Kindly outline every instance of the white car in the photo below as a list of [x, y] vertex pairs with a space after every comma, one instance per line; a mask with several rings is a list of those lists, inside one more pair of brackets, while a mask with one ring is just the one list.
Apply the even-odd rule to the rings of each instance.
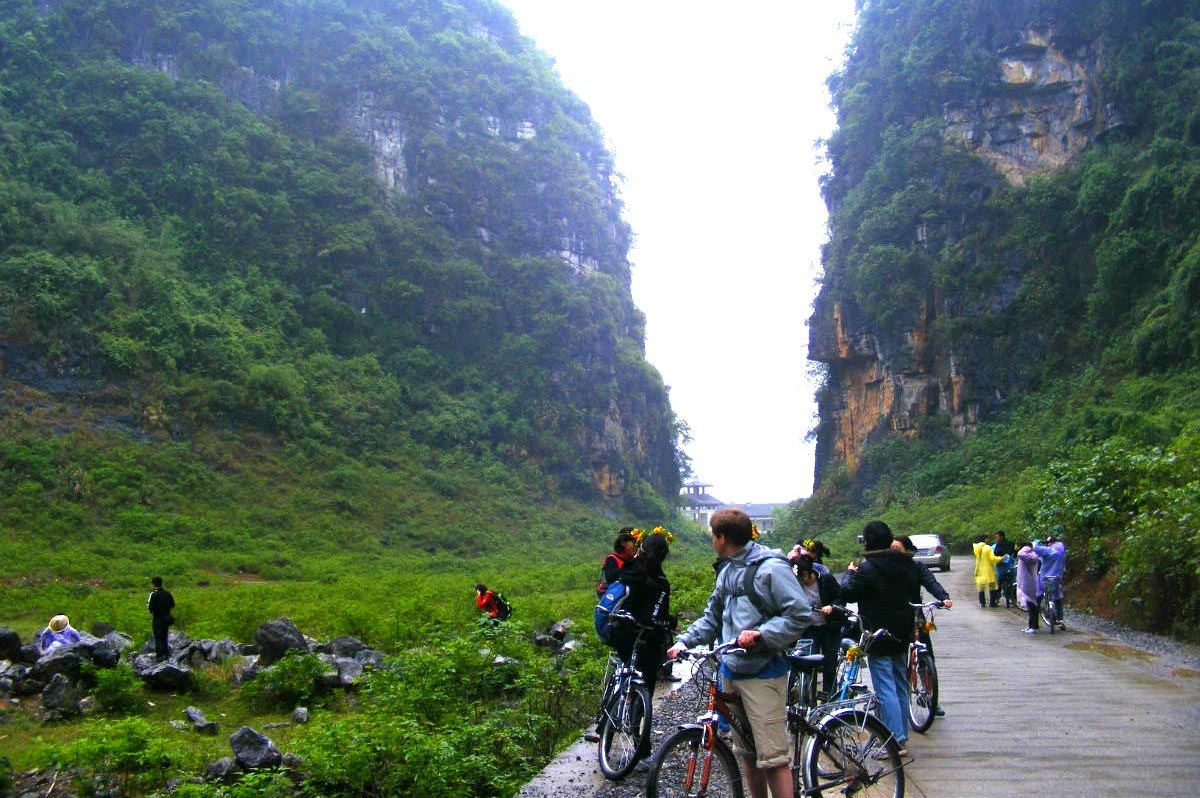
[[942, 571], [949, 571], [951, 567], [951, 556], [949, 550], [943, 543], [939, 535], [930, 533], [912, 534], [910, 538], [918, 550], [914, 556], [914, 560], [925, 563], [930, 568], [937, 568]]

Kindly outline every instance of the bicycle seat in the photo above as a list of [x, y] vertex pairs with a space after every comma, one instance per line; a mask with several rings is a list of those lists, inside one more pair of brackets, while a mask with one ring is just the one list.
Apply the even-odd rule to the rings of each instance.
[[801, 655], [793, 654], [789, 652], [786, 656], [790, 664], [793, 668], [806, 669], [812, 669], [819, 668], [822, 664], [825, 657], [821, 654], [809, 654]]

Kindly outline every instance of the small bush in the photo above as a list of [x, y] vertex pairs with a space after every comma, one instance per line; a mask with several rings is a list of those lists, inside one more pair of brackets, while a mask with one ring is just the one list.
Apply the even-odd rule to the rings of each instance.
[[126, 714], [136, 712], [141, 706], [142, 682], [128, 663], [120, 663], [114, 668], [96, 670], [94, 675], [95, 683], [93, 694], [101, 710], [109, 714]]
[[167, 747], [160, 728], [141, 718], [127, 718], [118, 721], [106, 720], [89, 725], [82, 736], [74, 742], [59, 749], [54, 757], [56, 766], [60, 768], [77, 768], [76, 784], [82, 796], [116, 795], [135, 796], [146, 794], [162, 786], [180, 756]]
[[326, 692], [321, 681], [330, 668], [314, 654], [299, 654], [291, 653], [271, 666], [264, 669], [242, 687], [241, 696], [253, 708], [260, 711], [289, 711], [295, 707], [315, 703]]

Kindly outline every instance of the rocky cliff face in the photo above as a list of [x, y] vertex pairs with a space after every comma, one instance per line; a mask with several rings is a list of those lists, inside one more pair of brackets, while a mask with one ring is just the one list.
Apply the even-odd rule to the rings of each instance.
[[[1016, 388], [994, 373], [989, 353], [995, 342], [964, 343], [958, 352], [933, 343], [937, 317], [951, 315], [957, 301], [930, 288], [920, 306], [907, 312], [908, 324], [886, 333], [857, 307], [846, 291], [836, 292], [826, 288], [818, 296], [810, 322], [809, 359], [826, 364], [828, 377], [819, 397], [819, 425], [817, 433], [817, 485], [840, 468], [857, 473], [865, 446], [891, 435], [917, 436], [922, 420], [936, 419], [959, 440], [973, 430], [978, 420]], [[997, 50], [999, 69], [991, 83], [976, 86], [970, 96], [944, 105], [942, 139], [946, 145], [973, 154], [990, 166], [995, 180], [1019, 186], [1036, 174], [1057, 171], [1103, 134], [1123, 123], [1119, 111], [1108, 101], [1098, 77], [1103, 65], [1103, 41], [1065, 41], [1051, 26], [1024, 28], [1017, 41]], [[924, 239], [923, 227], [913, 231], [913, 244], [918, 247]]]
[[1025, 28], [1019, 42], [1000, 51], [1000, 73], [995, 84], [970, 101], [945, 107], [945, 140], [980, 156], [1012, 183], [1022, 185], [1031, 174], [1056, 170], [1070, 161], [1088, 144], [1107, 131], [1122, 124], [1120, 112], [1104, 99], [1098, 76], [1102, 68], [1102, 43], [1061, 41], [1052, 27]]

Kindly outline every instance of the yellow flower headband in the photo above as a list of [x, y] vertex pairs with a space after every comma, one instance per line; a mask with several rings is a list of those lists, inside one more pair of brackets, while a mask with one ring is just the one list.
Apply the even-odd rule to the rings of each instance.
[[642, 530], [636, 528], [631, 531], [639, 546], [649, 535], [663, 535], [669, 545], [674, 542], [675, 536], [669, 531], [661, 526], [656, 526], [648, 533]]
[[760, 533], [756, 524], [752, 524], [751, 539], [754, 540], [758, 538]]
[[802, 540], [801, 544], [803, 548], [811, 550], [815, 547], [815, 541], [809, 538]]

